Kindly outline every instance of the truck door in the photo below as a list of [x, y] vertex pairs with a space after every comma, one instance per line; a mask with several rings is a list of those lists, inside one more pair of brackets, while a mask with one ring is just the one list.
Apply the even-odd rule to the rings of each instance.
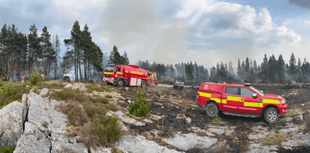
[[238, 113], [240, 112], [239, 107], [243, 105], [243, 102], [241, 105], [240, 101], [242, 97], [240, 95], [240, 88], [236, 87], [226, 87], [225, 91], [226, 92], [222, 94], [222, 110], [225, 111]]
[[247, 88], [241, 88], [240, 92], [240, 96], [242, 96], [241, 102], [243, 103], [243, 106], [240, 106], [240, 110], [242, 113], [251, 114], [257, 114], [259, 113], [258, 108], [259, 110], [259, 99], [257, 93], [255, 97], [253, 97], [254, 92], [251, 90]]

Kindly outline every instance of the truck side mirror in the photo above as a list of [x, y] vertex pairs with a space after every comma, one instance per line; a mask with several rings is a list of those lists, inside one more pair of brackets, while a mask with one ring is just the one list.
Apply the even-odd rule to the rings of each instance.
[[259, 96], [255, 93], [253, 93], [252, 97], [255, 98], [257, 98]]

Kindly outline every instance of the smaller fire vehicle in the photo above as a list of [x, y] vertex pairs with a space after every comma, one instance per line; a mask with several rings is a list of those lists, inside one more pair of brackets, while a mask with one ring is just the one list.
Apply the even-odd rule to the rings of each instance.
[[272, 94], [264, 93], [258, 90], [249, 84], [241, 85], [234, 84], [216, 83], [203, 83], [199, 88], [197, 95], [197, 103], [202, 106], [206, 106], [206, 112], [208, 116], [213, 117], [217, 116], [220, 111], [228, 115], [233, 115], [249, 117], [263, 117], [267, 123], [274, 123], [278, 121], [279, 115], [282, 115], [286, 112], [287, 108], [286, 100], [282, 97], [277, 95]]

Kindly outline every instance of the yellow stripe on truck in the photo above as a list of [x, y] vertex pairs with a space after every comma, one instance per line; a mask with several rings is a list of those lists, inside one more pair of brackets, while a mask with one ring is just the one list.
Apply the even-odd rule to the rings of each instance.
[[212, 100], [218, 103], [221, 103], [221, 99], [219, 98], [213, 98], [209, 99]]
[[227, 96], [227, 101], [232, 101], [239, 102], [242, 97], [241, 97]]
[[222, 99], [222, 104], [227, 104], [227, 100], [226, 99]]
[[123, 75], [123, 73], [121, 72], [117, 72], [115, 73]]
[[211, 94], [210, 93], [198, 92], [199, 94], [199, 96], [210, 98], [211, 98]]
[[112, 76], [113, 72], [104, 72], [104, 74], [111, 74]]
[[263, 103], [266, 104], [280, 104], [280, 101], [279, 100], [269, 99], [263, 99]]
[[258, 107], [259, 105], [259, 103], [254, 102], [256, 103], [250, 102], [244, 102], [244, 106], [249, 107]]
[[143, 75], [145, 74], [141, 73], [131, 71], [130, 73], [134, 74]]

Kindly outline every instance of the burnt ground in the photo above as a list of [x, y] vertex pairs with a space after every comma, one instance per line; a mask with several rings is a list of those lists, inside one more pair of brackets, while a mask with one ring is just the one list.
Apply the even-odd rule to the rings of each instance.
[[[147, 118], [152, 120], [152, 123], [147, 123], [143, 126], [128, 125], [130, 129], [140, 133], [150, 132], [154, 130], [159, 131], [157, 135], [164, 138], [172, 136], [178, 132], [185, 133], [192, 133], [189, 127], [197, 127], [204, 129], [213, 124], [212, 120], [213, 118], [208, 117], [204, 108], [196, 104], [196, 96], [198, 89], [194, 88], [174, 89], [170, 87], [149, 86], [144, 89], [144, 96], [152, 101], [150, 108], [150, 114]], [[225, 140], [229, 147], [229, 152], [244, 152], [252, 148], [247, 148], [249, 141], [248, 135], [252, 132], [252, 128], [259, 125], [266, 127], [270, 130], [273, 129], [286, 128], [286, 121], [280, 120], [275, 124], [266, 124], [262, 118], [251, 118], [232, 116], [220, 114], [221, 124], [231, 127], [236, 125], [235, 133], [231, 136], [225, 136], [225, 134], [215, 136], [221, 140]], [[288, 106], [288, 109], [301, 111], [306, 119], [309, 115], [308, 111], [310, 107], [309, 97], [310, 95], [310, 89], [308, 86], [292, 85], [291, 86], [279, 85], [260, 84], [255, 86], [255, 87], [262, 90], [266, 93], [270, 93], [280, 95], [286, 98]], [[126, 87], [117, 89], [127, 100], [133, 97], [138, 88], [132, 87]], [[285, 149], [280, 146], [278, 152], [306, 152], [310, 150], [310, 146], [306, 147], [302, 146], [291, 149]], [[187, 152], [205, 152], [197, 147], [192, 149], [185, 151]], [[297, 119], [293, 115], [294, 119], [290, 122], [297, 125], [301, 125], [301, 121]], [[310, 128], [306, 128], [305, 133], [309, 132]], [[155, 120], [154, 116], [158, 116], [159, 118]], [[192, 122], [188, 122], [189, 119]]]

